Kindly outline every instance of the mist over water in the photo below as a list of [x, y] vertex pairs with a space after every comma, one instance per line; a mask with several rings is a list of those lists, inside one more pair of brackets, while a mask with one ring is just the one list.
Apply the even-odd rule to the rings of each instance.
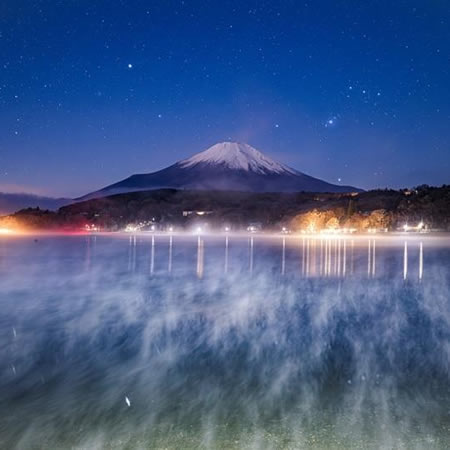
[[342, 239], [263, 238], [155, 236], [29, 236], [0, 238], [0, 448], [143, 448], [274, 448], [448, 448], [450, 444], [450, 246], [448, 238]]

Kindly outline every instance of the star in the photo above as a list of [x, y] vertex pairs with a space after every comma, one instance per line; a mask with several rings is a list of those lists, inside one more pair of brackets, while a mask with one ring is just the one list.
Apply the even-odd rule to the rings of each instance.
[[330, 117], [325, 121], [324, 126], [326, 128], [333, 128], [337, 126], [338, 121], [338, 117], [339, 116], [335, 115]]
[[128, 69], [132, 69], [133, 67], [134, 66], [130, 63], [127, 65]]

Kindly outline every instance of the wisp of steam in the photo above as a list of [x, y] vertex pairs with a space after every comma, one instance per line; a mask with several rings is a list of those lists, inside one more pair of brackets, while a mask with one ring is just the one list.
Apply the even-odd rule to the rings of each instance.
[[385, 242], [381, 239], [343, 239], [262, 238], [147, 236], [74, 236], [4, 237], [0, 242], [0, 449], [174, 448], [179, 449], [400, 448], [449, 448], [450, 428], [450, 246], [441, 240], [400, 238]]

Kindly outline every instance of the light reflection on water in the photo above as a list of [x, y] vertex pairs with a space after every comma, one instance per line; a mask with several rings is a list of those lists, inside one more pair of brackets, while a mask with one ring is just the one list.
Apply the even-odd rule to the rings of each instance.
[[[347, 238], [324, 238], [320, 239], [308, 238], [289, 238], [283, 237], [269, 241], [264, 238], [256, 238], [251, 236], [247, 239], [231, 238], [231, 247], [238, 247], [242, 258], [242, 249], [247, 241], [248, 251], [248, 272], [252, 274], [255, 261], [255, 245], [262, 247], [269, 245], [273, 252], [270, 262], [272, 269], [276, 264], [275, 258], [277, 244], [280, 252], [279, 271], [284, 276], [287, 270], [286, 264], [290, 264], [289, 270], [296, 270], [296, 264], [299, 263], [299, 272], [302, 277], [326, 277], [343, 278], [356, 274], [360, 277], [363, 273], [363, 264], [367, 269], [367, 278], [374, 278], [377, 274], [377, 239], [358, 240], [355, 251], [355, 239]], [[410, 242], [400, 239], [397, 243], [397, 247], [403, 244], [402, 266], [398, 267], [389, 262], [389, 270], [402, 270], [403, 279], [408, 278], [408, 245], [412, 254], [413, 263], [417, 266], [410, 276], [417, 276], [420, 281], [423, 276], [423, 239], [414, 239]], [[167, 273], [172, 272], [173, 262], [174, 235], [156, 237], [152, 234], [150, 238], [150, 274], [155, 272], [155, 250], [158, 239], [162, 259], [167, 259]], [[223, 274], [228, 273], [229, 265], [230, 235], [219, 238], [208, 238], [211, 242], [211, 252], [214, 256], [213, 270], [217, 271], [220, 267], [221, 240], [223, 244]], [[197, 236], [190, 239], [197, 241], [196, 258], [196, 273], [199, 278], [203, 277], [205, 251], [204, 247], [205, 237]], [[135, 272], [137, 255], [136, 248], [139, 238], [134, 235], [129, 237], [129, 271]], [[179, 265], [180, 270], [188, 271], [189, 267], [183, 257], [185, 252], [176, 253], [176, 258], [181, 258]], [[386, 264], [386, 251], [392, 246], [384, 246], [381, 240], [383, 254], [381, 256], [383, 264]], [[174, 245], [186, 246], [190, 238], [178, 237], [179, 242]], [[89, 249], [91, 240], [96, 241], [97, 237], [86, 237]], [[140, 245], [145, 247], [147, 239], [141, 237]], [[261, 257], [263, 264], [267, 264], [267, 254]], [[386, 267], [382, 267], [382, 276], [386, 276]], [[239, 260], [239, 270], [246, 269]], [[363, 255], [365, 247], [367, 250], [365, 260]], [[167, 254], [164, 254], [164, 249], [167, 245]], [[163, 271], [160, 266], [159, 273]], [[290, 255], [286, 256], [288, 251]]]
[[[288, 238], [284, 237], [270, 240], [251, 236], [247, 239], [239, 238], [234, 239], [227, 235], [218, 238], [197, 236], [189, 238], [182, 236], [165, 235], [159, 236], [152, 235], [141, 237], [134, 235], [127, 236], [129, 245], [128, 258], [128, 271], [136, 273], [138, 260], [137, 249], [139, 243], [141, 253], [145, 252], [145, 247], [149, 245], [149, 273], [153, 274], [155, 270], [156, 246], [162, 259], [167, 261], [167, 272], [171, 274], [174, 261], [174, 245], [189, 247], [196, 239], [196, 273], [199, 278], [203, 277], [205, 251], [204, 246], [205, 240], [209, 240], [214, 261], [212, 269], [217, 272], [220, 267], [221, 247], [223, 241], [223, 274], [229, 273], [230, 246], [239, 249], [239, 258], [243, 257], [242, 249], [248, 245], [248, 272], [253, 273], [255, 254], [255, 245], [262, 247], [269, 246], [273, 252], [270, 262], [272, 269], [276, 266], [277, 245], [280, 253], [279, 269], [282, 275], [286, 274], [287, 268], [286, 264], [292, 264], [287, 270], [296, 271], [296, 264], [302, 277], [326, 277], [343, 278], [356, 274], [360, 277], [363, 273], [363, 264], [367, 269], [367, 277], [372, 278], [377, 275], [377, 239], [358, 240], [355, 248], [355, 239], [347, 238]], [[422, 279], [424, 270], [423, 239], [406, 240], [401, 238], [397, 241], [395, 251], [398, 259], [399, 249], [403, 245], [401, 266], [393, 266], [389, 260], [389, 270], [402, 270], [403, 279], [408, 278], [408, 247], [412, 255], [413, 264], [417, 265], [410, 276]], [[90, 268], [92, 252], [98, 237], [94, 235], [85, 237], [86, 253], [86, 267]], [[188, 272], [189, 268], [186, 249], [175, 254], [175, 264], [179, 265], [178, 269]], [[386, 251], [393, 253], [392, 242], [388, 245], [381, 240], [383, 265], [386, 264]], [[261, 256], [263, 264], [267, 264], [266, 253]], [[238, 262], [239, 270], [244, 270], [242, 259]], [[386, 276], [386, 267], [383, 267], [382, 276]], [[164, 271], [159, 264], [158, 273]], [[430, 247], [435, 248], [437, 243], [433, 243]], [[362, 256], [366, 247], [366, 257]]]
[[281, 237], [273, 240], [259, 237], [157, 236], [133, 236], [27, 237], [0, 239], [0, 418], [0, 448], [447, 448], [449, 443], [450, 365], [450, 249], [448, 241], [429, 238], [380, 239]]

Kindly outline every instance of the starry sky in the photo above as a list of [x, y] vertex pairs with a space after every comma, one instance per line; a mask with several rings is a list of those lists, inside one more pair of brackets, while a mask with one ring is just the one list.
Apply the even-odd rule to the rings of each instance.
[[311, 175], [336, 183], [355, 185], [366, 189], [450, 183], [450, 5], [448, 0], [379, 0], [317, 1], [138, 0], [3, 0], [0, 4], [0, 192], [30, 192], [53, 196], [79, 196], [136, 173], [151, 172], [224, 140], [246, 142], [279, 161]]

